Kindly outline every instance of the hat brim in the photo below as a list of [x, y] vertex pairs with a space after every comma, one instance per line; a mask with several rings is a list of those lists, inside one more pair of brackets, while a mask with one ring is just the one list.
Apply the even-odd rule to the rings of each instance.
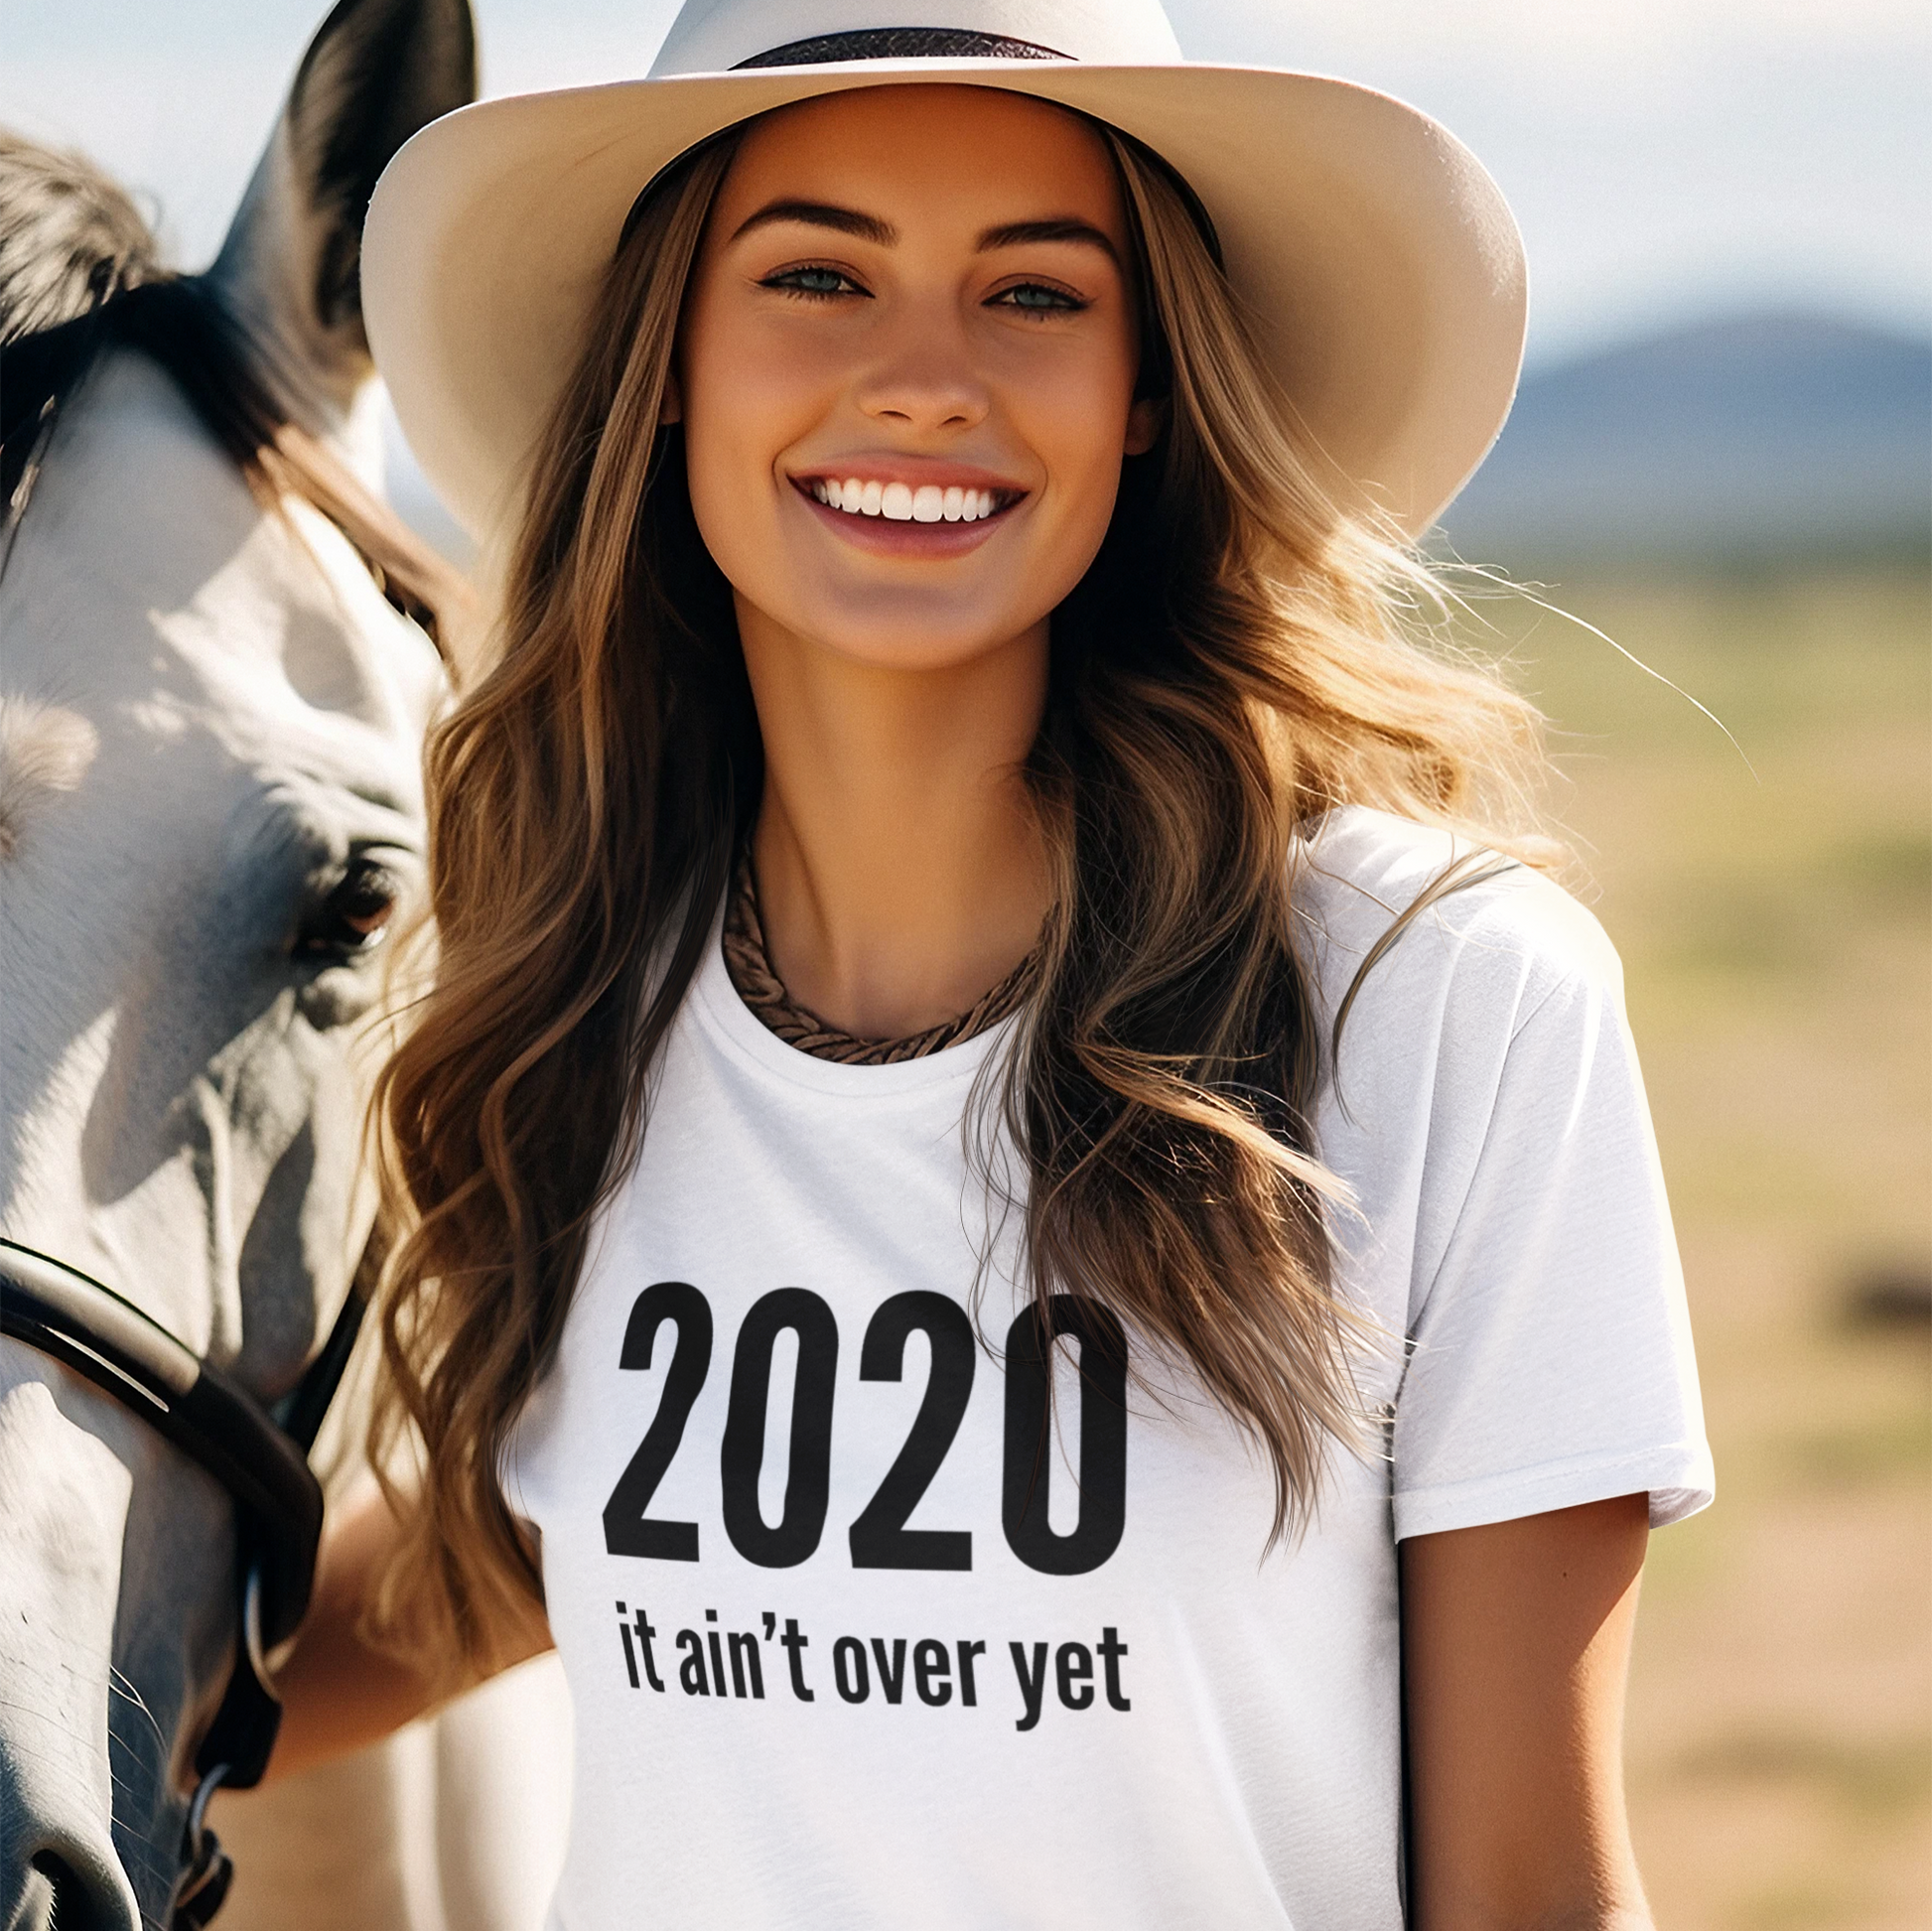
[[362, 300], [369, 341], [412, 451], [460, 523], [484, 542], [514, 510], [534, 445], [577, 359], [595, 298], [636, 194], [662, 168], [706, 137], [770, 109], [844, 89], [916, 82], [991, 85], [1053, 101], [1114, 125], [1160, 153], [1186, 179], [1212, 218], [1255, 337], [1295, 412], [1340, 482], [1414, 537], [1429, 529], [1490, 447], [1512, 402], [1522, 355], [1527, 290], [1520, 236], [1501, 192], [1470, 153], [1433, 119], [1389, 95], [1332, 77], [1255, 68], [913, 60], [678, 75], [487, 100], [433, 122], [405, 145], [378, 182], [362, 243]]

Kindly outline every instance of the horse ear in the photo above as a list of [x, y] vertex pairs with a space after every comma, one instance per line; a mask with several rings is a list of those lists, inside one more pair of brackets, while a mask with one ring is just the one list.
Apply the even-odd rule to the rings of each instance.
[[345, 407], [371, 368], [360, 309], [359, 260], [361, 230], [375, 183], [392, 156], [421, 126], [477, 97], [475, 24], [469, 0], [340, 0], [318, 31], [301, 62], [276, 128], [207, 278], [258, 344], [294, 405]]

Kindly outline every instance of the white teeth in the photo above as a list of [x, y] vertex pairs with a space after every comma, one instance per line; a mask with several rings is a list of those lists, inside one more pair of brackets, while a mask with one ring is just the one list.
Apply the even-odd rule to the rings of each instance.
[[915, 489], [902, 482], [886, 483], [849, 478], [842, 483], [835, 479], [814, 479], [809, 487], [815, 500], [849, 514], [862, 514], [899, 522], [978, 521], [993, 515], [996, 501], [991, 490], [924, 484]]

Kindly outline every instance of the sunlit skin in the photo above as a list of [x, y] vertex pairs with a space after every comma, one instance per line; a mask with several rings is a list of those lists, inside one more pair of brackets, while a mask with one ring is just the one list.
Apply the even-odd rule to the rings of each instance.
[[[1034, 944], [1049, 888], [1017, 775], [1042, 715], [1049, 615], [1089, 565], [1111, 514], [1123, 463], [1150, 448], [1162, 429], [1158, 407], [1133, 400], [1139, 359], [1127, 229], [1104, 148], [1083, 122], [1059, 109], [986, 89], [898, 87], [835, 94], [763, 121], [741, 148], [709, 226], [686, 315], [672, 414], [682, 416], [694, 507], [706, 542], [732, 585], [768, 766], [755, 850], [767, 941], [785, 987], [803, 1005], [861, 1036], [897, 1036], [963, 1012]], [[1412, 1539], [1401, 1550], [1415, 1925], [1423, 1931], [1634, 1931], [1647, 1924], [1622, 1815], [1620, 1727], [1629, 1639], [1648, 1523], [1637, 1494], [1502, 1524]], [[379, 1496], [333, 1514], [312, 1618], [283, 1677], [287, 1711], [273, 1775], [372, 1740], [424, 1709], [427, 1685], [365, 1644], [357, 1619], [397, 1534]], [[850, 514], [815, 500], [813, 485], [837, 479], [991, 490], [996, 514], [925, 523]], [[541, 1610], [497, 1632], [504, 1662], [550, 1645]]]
[[[1156, 405], [1133, 400], [1139, 361], [1129, 230], [1105, 146], [1075, 115], [1017, 95], [966, 87], [902, 87], [836, 94], [769, 117], [744, 143], [712, 215], [687, 308], [677, 374], [693, 505], [705, 541], [732, 585], [766, 750], [766, 791], [754, 849], [772, 963], [799, 1004], [863, 1037], [898, 1036], [962, 1012], [1031, 948], [1046, 905], [1046, 873], [1014, 771], [1035, 737], [1043, 701], [1049, 615], [1091, 563], [1110, 518], [1124, 459], [1149, 449], [1160, 426]], [[813, 500], [812, 484], [849, 481], [988, 493], [995, 512], [982, 520], [921, 522], [846, 513]]]

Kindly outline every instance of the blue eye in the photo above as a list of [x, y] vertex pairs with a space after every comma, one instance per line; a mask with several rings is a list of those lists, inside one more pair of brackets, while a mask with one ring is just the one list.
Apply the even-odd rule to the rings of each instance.
[[848, 276], [840, 271], [825, 266], [807, 266], [783, 270], [765, 279], [760, 286], [806, 296], [825, 297], [849, 293], [864, 293]]
[[1009, 306], [1034, 315], [1061, 312], [1077, 312], [1085, 309], [1089, 304], [1063, 290], [1040, 284], [1021, 284], [1006, 289], [993, 299], [995, 304]]

